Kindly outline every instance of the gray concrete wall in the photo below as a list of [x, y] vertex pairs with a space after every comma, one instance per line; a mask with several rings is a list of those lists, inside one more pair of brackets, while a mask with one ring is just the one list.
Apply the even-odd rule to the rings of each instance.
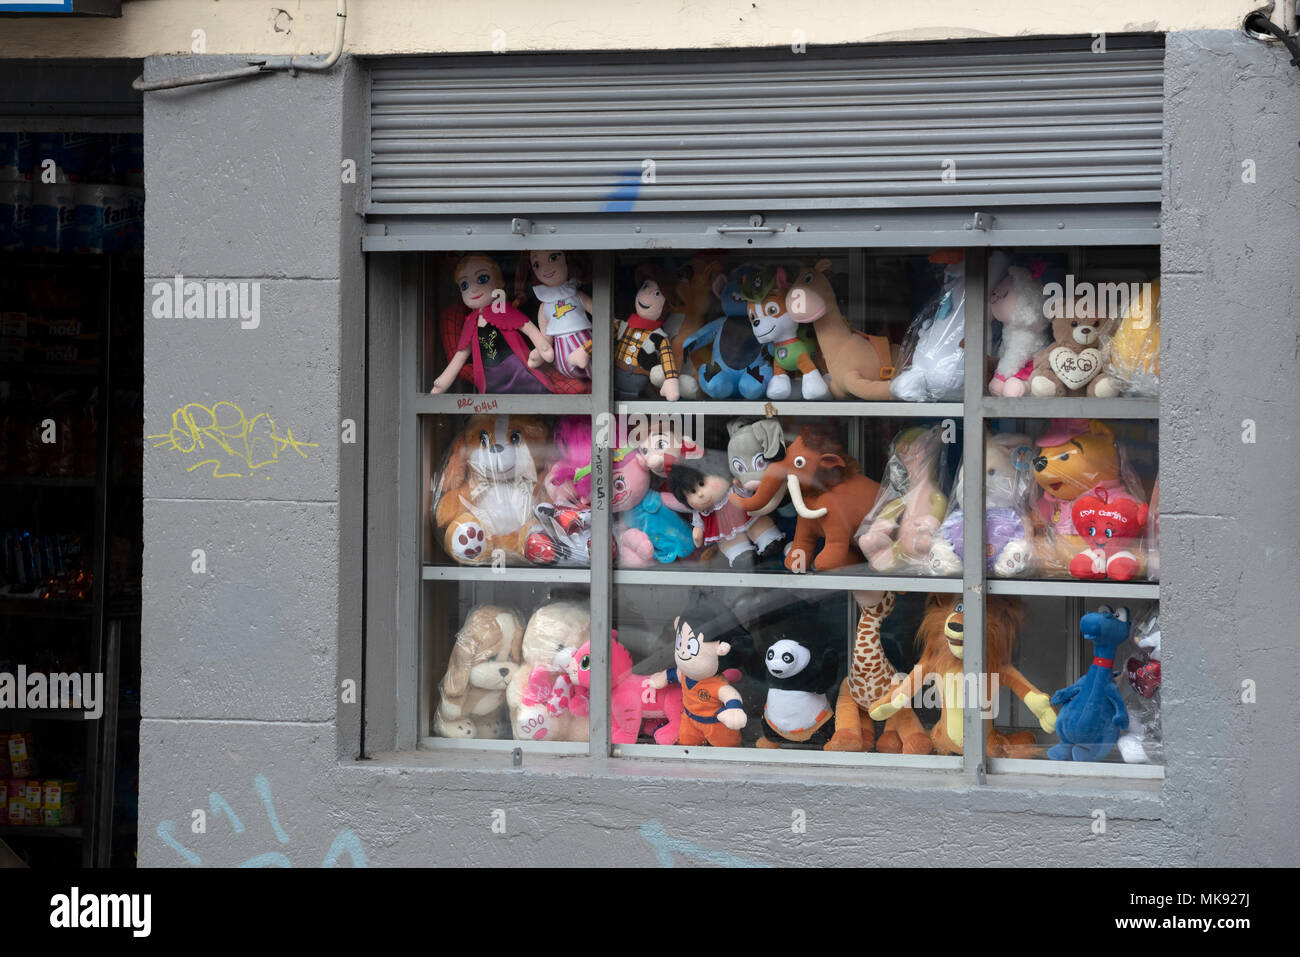
[[[1289, 751], [1292, 688], [1300, 679], [1288, 627], [1298, 523], [1290, 487], [1298, 452], [1288, 413], [1298, 399], [1297, 283], [1300, 77], [1280, 49], [1219, 32], [1170, 35], [1167, 49], [1162, 444], [1162, 583], [1168, 778], [1161, 784], [996, 776], [983, 786], [950, 774], [531, 757], [516, 771], [506, 755], [384, 755], [354, 763], [356, 710], [337, 703], [338, 682], [357, 670], [358, 447], [339, 446], [339, 419], [361, 415], [356, 390], [361, 271], [354, 188], [340, 183], [339, 163], [361, 152], [360, 74], [353, 64], [330, 76], [283, 76], [146, 98], [147, 276], [262, 280], [262, 326], [248, 331], [215, 320], [146, 320], [146, 432], [166, 433], [184, 403], [235, 402], [248, 418], [266, 411], [281, 435], [317, 444], [240, 478], [214, 478], [175, 446], [146, 454], [144, 669], [139, 860], [145, 865], [230, 865], [254, 858], [311, 867], [331, 859], [368, 865], [812, 863], [875, 864], [1300, 864], [1300, 838], [1292, 820], [1300, 777]], [[148, 74], [212, 66], [196, 59], [148, 63]], [[1239, 181], [1245, 158], [1256, 161], [1257, 184]], [[194, 548], [206, 549], [206, 575], [192, 573]], [[1257, 704], [1240, 701], [1245, 679], [1257, 682]], [[1255, 419], [1258, 442], [1241, 443], [1245, 418]], [[207, 811], [206, 832], [192, 830], [193, 811]], [[1098, 808], [1108, 815], [1104, 836], [1091, 829]], [[797, 809], [808, 817], [805, 834], [790, 828]], [[228, 803], [241, 821], [237, 829], [217, 810]], [[504, 811], [504, 834], [492, 831], [494, 811]]]

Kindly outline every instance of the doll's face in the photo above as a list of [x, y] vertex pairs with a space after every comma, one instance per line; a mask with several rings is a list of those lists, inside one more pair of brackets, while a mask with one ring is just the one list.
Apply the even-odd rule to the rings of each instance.
[[730, 651], [729, 643], [712, 639], [705, 633], [696, 631], [689, 622], [683, 621], [680, 617], [675, 620], [676, 634], [674, 653], [674, 659], [679, 673], [694, 680], [701, 680], [716, 675], [720, 667], [720, 659]]
[[712, 508], [729, 495], [731, 486], [729, 479], [716, 475], [705, 475], [702, 481], [692, 489], [685, 492], [686, 504], [694, 511], [705, 511]]
[[558, 251], [534, 251], [529, 258], [534, 275], [541, 284], [552, 287], [561, 285], [568, 280], [568, 270], [566, 253]]
[[617, 512], [626, 511], [634, 506], [644, 498], [649, 488], [649, 474], [642, 456], [637, 452], [627, 457], [614, 469], [612, 496], [612, 511]]
[[464, 261], [456, 271], [455, 280], [460, 291], [463, 303], [472, 310], [484, 308], [491, 304], [494, 290], [501, 289], [504, 285], [499, 268], [492, 260], [475, 256]]
[[638, 290], [636, 297], [636, 314], [644, 319], [653, 320], [660, 319], [664, 311], [666, 299], [656, 280], [646, 279]]

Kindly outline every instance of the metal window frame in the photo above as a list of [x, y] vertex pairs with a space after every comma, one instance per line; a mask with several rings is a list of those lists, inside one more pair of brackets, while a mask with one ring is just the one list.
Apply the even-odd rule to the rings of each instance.
[[[610, 385], [611, 329], [599, 322], [594, 329], [592, 394], [576, 396], [430, 396], [422, 392], [420, 363], [423, 352], [423, 257], [409, 253], [402, 256], [369, 256], [381, 314], [399, 327], [389, 332], [400, 358], [397, 378], [396, 554], [374, 568], [391, 570], [397, 586], [389, 633], [399, 636], [389, 654], [396, 673], [393, 689], [396, 750], [507, 752], [585, 756], [593, 760], [672, 759], [843, 767], [901, 767], [960, 773], [982, 784], [989, 774], [1026, 774], [1127, 779], [1163, 779], [1164, 766], [1105, 764], [1077, 768], [1046, 760], [988, 759], [978, 702], [965, 703], [963, 755], [950, 757], [839, 753], [805, 750], [720, 749], [611, 744], [609, 722], [609, 642], [593, 642], [593, 669], [605, 679], [593, 687], [590, 742], [583, 744], [512, 741], [455, 742], [427, 735], [433, 690], [424, 682], [424, 588], [431, 581], [492, 581], [500, 578], [487, 568], [422, 564], [420, 553], [423, 492], [421, 421], [426, 417], [490, 411], [588, 415], [592, 418], [594, 483], [593, 520], [593, 565], [591, 569], [511, 568], [512, 581], [587, 583], [593, 634], [610, 634], [614, 587], [639, 584], [692, 585], [705, 581], [722, 588], [782, 588], [845, 593], [856, 589], [963, 594], [965, 604], [967, 673], [983, 672], [984, 594], [1041, 595], [1077, 598], [1159, 598], [1159, 584], [989, 579], [981, 562], [966, 563], [961, 579], [885, 575], [745, 573], [612, 568], [608, 492], [610, 448], [599, 440], [610, 413], [663, 412], [663, 403], [614, 401]], [[967, 475], [983, 475], [983, 442], [977, 440], [989, 419], [1070, 416], [1158, 420], [1157, 400], [1009, 400], [984, 396], [984, 349], [967, 349], [965, 394], [961, 403], [792, 402], [779, 404], [777, 413], [790, 416], [916, 417], [961, 419], [965, 439], [963, 463]], [[966, 246], [966, 341], [986, 342], [986, 247]], [[593, 303], [597, 315], [612, 315], [615, 252], [597, 250], [593, 256]], [[983, 553], [983, 482], [964, 482], [965, 537], [971, 554]], [[761, 414], [763, 402], [683, 402], [674, 404], [673, 413], [718, 415]], [[851, 289], [863, 286], [867, 259], [865, 247], [849, 258]], [[373, 497], [383, 483], [371, 483]]]

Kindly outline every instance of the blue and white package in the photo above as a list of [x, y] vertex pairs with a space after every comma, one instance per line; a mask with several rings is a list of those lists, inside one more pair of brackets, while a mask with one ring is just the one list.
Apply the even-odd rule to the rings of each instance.
[[109, 161], [112, 179], [116, 183], [124, 185], [143, 186], [143, 135], [134, 133], [119, 133], [110, 135], [109, 144]]
[[31, 220], [32, 186], [30, 182], [22, 181], [5, 182], [0, 180], [0, 251], [20, 251], [27, 248]]
[[72, 252], [75, 242], [76, 193], [74, 185], [67, 183], [48, 183], [32, 182], [32, 209], [28, 248], [37, 252]]
[[0, 131], [0, 181], [30, 181], [32, 172], [33, 141], [30, 133], [23, 131]]
[[108, 187], [107, 200], [104, 209], [103, 238], [103, 253], [137, 252], [143, 247], [144, 205], [144, 190], [133, 187]]
[[104, 252], [104, 230], [106, 213], [116, 205], [121, 205], [121, 187], [102, 184], [78, 184], [74, 191], [76, 199], [74, 252], [97, 254]]

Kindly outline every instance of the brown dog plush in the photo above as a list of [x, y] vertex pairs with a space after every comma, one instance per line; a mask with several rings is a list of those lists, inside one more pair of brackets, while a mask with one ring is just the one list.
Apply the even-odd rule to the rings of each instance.
[[[935, 751], [940, 754], [961, 754], [963, 749], [964, 695], [968, 684], [964, 681], [963, 646], [964, 621], [962, 595], [929, 594], [925, 613], [916, 641], [921, 659], [911, 673], [891, 691], [878, 698], [868, 710], [872, 718], [885, 721], [910, 706], [928, 678], [935, 681], [941, 698], [941, 717], [929, 733]], [[986, 598], [985, 673], [977, 690], [985, 704], [995, 707], [997, 689], [1004, 684], [1039, 718], [1040, 726], [1049, 734], [1055, 730], [1056, 713], [1048, 696], [1035, 687], [1009, 661], [1026, 610], [1019, 600], [991, 594]], [[987, 750], [988, 757], [1036, 757], [1042, 753], [1031, 730], [1005, 734], [994, 729], [991, 718], [985, 718], [988, 729]], [[996, 686], [989, 678], [997, 676]]]
[[457, 562], [470, 565], [491, 563], [496, 555], [519, 564], [525, 562], [527, 537], [538, 528], [533, 508], [540, 502], [543, 482], [548, 466], [550, 430], [541, 420], [530, 416], [474, 415], [454, 443], [438, 482], [434, 522], [443, 533], [444, 549]]
[[434, 733], [442, 737], [496, 739], [510, 736], [505, 706], [507, 687], [520, 667], [524, 623], [514, 611], [500, 606], [486, 605], [472, 609], [455, 639], [447, 668], [439, 686], [439, 701], [434, 720]]
[[831, 260], [822, 258], [813, 265], [801, 267], [794, 283], [786, 293], [787, 314], [797, 323], [812, 323], [819, 351], [824, 358], [829, 375], [829, 388], [833, 399], [857, 398], [875, 400], [891, 400], [890, 384], [899, 356], [899, 347], [885, 338], [868, 335], [851, 327], [839, 308], [830, 278]]

